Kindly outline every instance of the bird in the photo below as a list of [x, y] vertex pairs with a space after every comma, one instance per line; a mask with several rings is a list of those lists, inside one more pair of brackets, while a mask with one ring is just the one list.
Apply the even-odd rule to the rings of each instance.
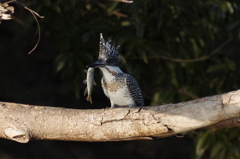
[[101, 32], [100, 34], [100, 46], [98, 60], [88, 65], [87, 67], [99, 68], [102, 72], [103, 76], [101, 80], [101, 84], [105, 95], [110, 99], [111, 107], [111, 108], [122, 107], [137, 107], [144, 106], [144, 102], [141, 91], [135, 78], [128, 74], [123, 72], [120, 68], [121, 61], [120, 58], [118, 51], [120, 46], [115, 46], [114, 42], [110, 37], [106, 43], [103, 37]]

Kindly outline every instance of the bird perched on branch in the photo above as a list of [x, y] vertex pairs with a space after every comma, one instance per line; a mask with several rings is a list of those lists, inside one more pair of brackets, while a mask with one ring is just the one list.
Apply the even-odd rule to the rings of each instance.
[[88, 65], [88, 67], [99, 68], [103, 74], [103, 77], [101, 81], [102, 87], [105, 94], [110, 100], [111, 104], [111, 108], [124, 106], [133, 107], [143, 106], [144, 104], [142, 94], [137, 82], [132, 76], [121, 71], [119, 67], [121, 62], [119, 55], [118, 50], [120, 46], [116, 47], [112, 39], [107, 39], [109, 40], [105, 42], [104, 38], [103, 37], [101, 33], [100, 36], [100, 47], [98, 61]]

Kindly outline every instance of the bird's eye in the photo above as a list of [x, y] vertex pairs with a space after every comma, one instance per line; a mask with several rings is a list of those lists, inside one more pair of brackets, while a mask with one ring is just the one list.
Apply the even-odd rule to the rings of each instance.
[[112, 60], [108, 59], [105, 61], [109, 62]]

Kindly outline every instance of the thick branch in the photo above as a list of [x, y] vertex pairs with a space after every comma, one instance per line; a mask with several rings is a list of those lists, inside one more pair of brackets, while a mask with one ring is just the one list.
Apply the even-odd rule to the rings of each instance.
[[171, 104], [158, 106], [137, 108], [126, 108], [85, 110], [69, 109], [52, 107], [36, 106], [12, 103], [0, 102], [0, 137], [18, 141], [18, 142], [25, 143], [32, 139], [41, 140], [60, 140], [83, 141], [111, 141], [130, 140], [160, 138], [169, 136], [184, 132], [202, 128], [211, 128], [234, 127], [239, 126], [238, 114], [240, 113], [240, 90], [230, 93], [197, 99], [197, 100], [175, 104]]

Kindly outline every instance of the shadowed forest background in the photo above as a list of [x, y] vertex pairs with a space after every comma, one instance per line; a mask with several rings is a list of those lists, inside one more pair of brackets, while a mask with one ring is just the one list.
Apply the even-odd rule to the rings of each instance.
[[[36, 1], [23, 1], [27, 6], [46, 18], [39, 20], [41, 28], [41, 40], [36, 50], [29, 55], [27, 54], [34, 46], [37, 40], [37, 25], [32, 15], [19, 5], [11, 4], [16, 8], [12, 20], [0, 23], [0, 76], [1, 80], [0, 87], [0, 101], [12, 102], [36, 105], [62, 107], [80, 109], [97, 109], [110, 107], [110, 103], [103, 93], [100, 82], [101, 76], [100, 71], [96, 70], [95, 80], [97, 84], [93, 91], [93, 105], [86, 101], [83, 93], [86, 86], [82, 82], [86, 77], [84, 71], [86, 65], [98, 59], [99, 36], [102, 32], [105, 38], [112, 37], [118, 45], [121, 45], [119, 52], [122, 60], [122, 70], [136, 78], [142, 91], [146, 105], [150, 106], [171, 103], [176, 103], [213, 95], [239, 89], [240, 85], [240, 4], [239, 0], [212, 0], [206, 1], [198, 0], [192, 1], [174, 0], [135, 0], [132, 4], [95, 0], [80, 0], [62, 1], [38, 0]], [[155, 158], [186, 159], [190, 158], [209, 159], [234, 159], [240, 158], [240, 145], [239, 128], [217, 130], [200, 130], [183, 134], [184, 137], [172, 137], [150, 141], [107, 142], [97, 143], [57, 141], [32, 141], [27, 144], [22, 144], [11, 141], [0, 139], [0, 159], [46, 159], [55, 158], [62, 159], [69, 158], [73, 159], [118, 158], [132, 159], [137, 158]]]

